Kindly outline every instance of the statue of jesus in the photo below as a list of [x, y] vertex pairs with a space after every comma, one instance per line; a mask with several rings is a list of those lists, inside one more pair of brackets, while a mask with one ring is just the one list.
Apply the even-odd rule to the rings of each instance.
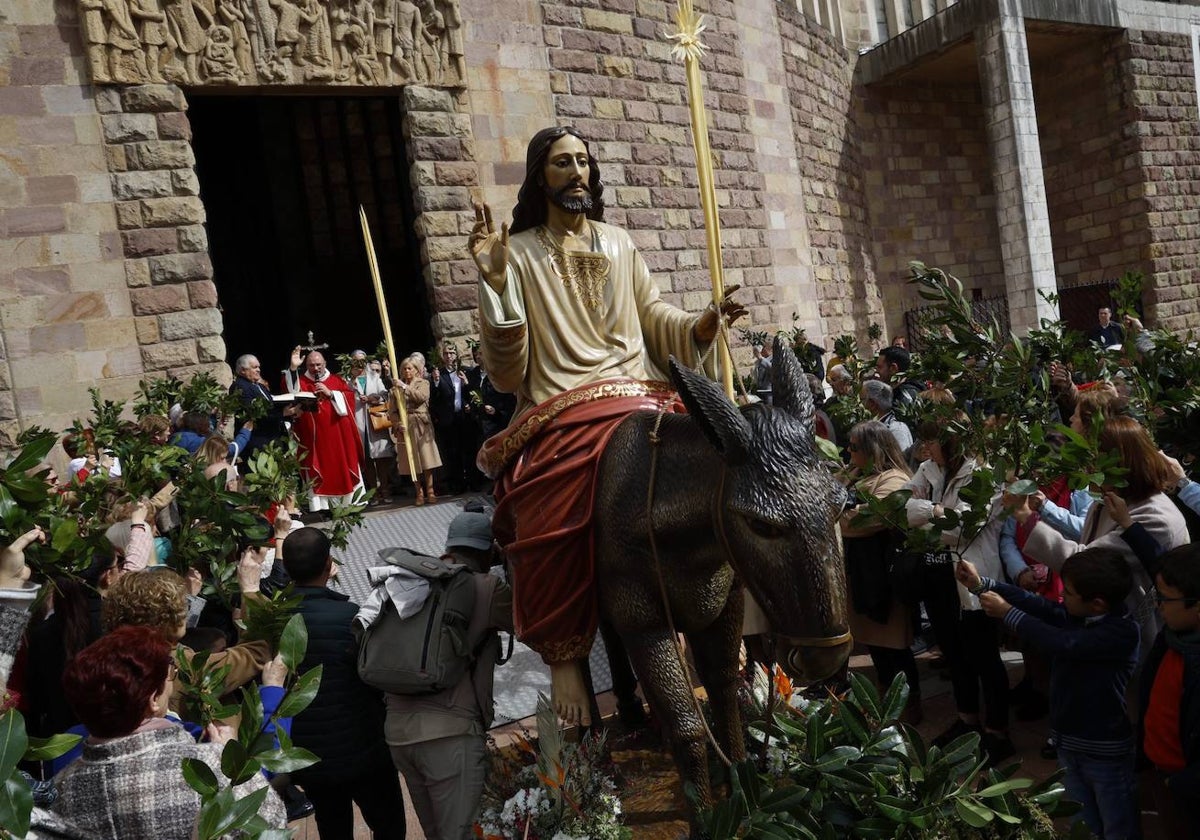
[[512, 562], [516, 634], [551, 667], [552, 701], [559, 716], [568, 724], [590, 725], [590, 705], [581, 667], [591, 647], [599, 620], [593, 573], [592, 515], [594, 478], [601, 454], [614, 429], [630, 412], [643, 409], [672, 411], [681, 407], [668, 381], [668, 357], [695, 368], [705, 360], [722, 316], [732, 322], [746, 311], [727, 296], [723, 305], [694, 315], [662, 301], [658, 287], [627, 231], [603, 222], [603, 191], [598, 162], [576, 129], [556, 126], [538, 132], [528, 145], [526, 174], [511, 223], [496, 231], [489, 206], [477, 205], [469, 247], [481, 275], [479, 291], [482, 344], [495, 388], [518, 395], [517, 411], [507, 430], [488, 440], [480, 454], [480, 467], [497, 479], [494, 530]]

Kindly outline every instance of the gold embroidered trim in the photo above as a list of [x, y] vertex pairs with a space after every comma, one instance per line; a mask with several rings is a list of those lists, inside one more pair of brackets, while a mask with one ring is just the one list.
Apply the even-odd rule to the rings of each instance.
[[521, 324], [514, 327], [497, 328], [485, 322], [483, 328], [489, 340], [498, 346], [508, 346], [524, 340], [526, 335], [526, 324]]
[[521, 417], [516, 427], [505, 433], [497, 448], [481, 450], [480, 463], [486, 466], [489, 475], [496, 476], [512, 458], [516, 456], [543, 427], [568, 409], [581, 404], [607, 398], [622, 397], [651, 396], [673, 398], [676, 390], [667, 382], [642, 382], [631, 380], [614, 380], [572, 390], [536, 407]]
[[587, 658], [590, 653], [594, 639], [594, 635], [575, 635], [560, 641], [549, 641], [530, 646], [549, 664], [554, 664]]
[[536, 228], [536, 237], [549, 256], [554, 272], [564, 284], [573, 291], [577, 299], [587, 308], [593, 311], [598, 310], [602, 302], [603, 292], [609, 277], [610, 261], [604, 253], [587, 251], [568, 251], [559, 244], [543, 225]]

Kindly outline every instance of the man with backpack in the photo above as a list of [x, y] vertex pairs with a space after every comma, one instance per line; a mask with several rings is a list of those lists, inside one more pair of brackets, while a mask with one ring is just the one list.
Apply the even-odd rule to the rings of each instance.
[[454, 518], [449, 527], [445, 553], [440, 559], [418, 555], [403, 549], [385, 549], [380, 556], [389, 566], [369, 570], [374, 589], [357, 618], [363, 632], [358, 671], [365, 681], [386, 691], [385, 737], [396, 766], [403, 774], [427, 840], [471, 840], [488, 766], [485, 738], [494, 716], [493, 689], [494, 668], [501, 658], [497, 630], [513, 631], [512, 588], [487, 571], [501, 559], [493, 539], [489, 515], [465, 511]]
[[383, 741], [384, 706], [381, 693], [362, 682], [357, 673], [357, 643], [352, 625], [359, 608], [347, 596], [327, 588], [332, 569], [329, 538], [322, 529], [308, 527], [291, 532], [283, 542], [283, 565], [296, 586], [295, 594], [303, 598], [297, 612], [303, 616], [308, 633], [307, 651], [299, 672], [323, 665], [320, 687], [311, 705], [294, 718], [291, 734], [295, 745], [312, 751], [322, 761], [291, 776], [313, 803], [318, 831], [322, 840], [354, 840], [353, 803], [357, 803], [376, 840], [404, 840], [405, 830], [400, 783]]

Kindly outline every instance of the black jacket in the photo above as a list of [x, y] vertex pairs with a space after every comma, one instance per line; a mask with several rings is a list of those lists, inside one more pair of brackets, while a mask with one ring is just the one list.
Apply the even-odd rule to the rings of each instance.
[[320, 688], [311, 705], [294, 719], [291, 735], [296, 745], [308, 749], [321, 758], [319, 763], [296, 774], [299, 783], [335, 779], [344, 781], [355, 777], [374, 764], [367, 760], [372, 751], [386, 751], [383, 731], [384, 709], [382, 694], [363, 683], [357, 675], [357, 645], [351, 625], [359, 607], [346, 596], [324, 587], [296, 587], [295, 592], [304, 598], [298, 610], [305, 622], [310, 639], [300, 673], [318, 665], [324, 666]]
[[[67, 702], [62, 687], [62, 678], [67, 662], [67, 657], [61, 614], [56, 613], [30, 628], [28, 646], [29, 651], [25, 690], [31, 711], [27, 723], [30, 734], [41, 737], [62, 733], [79, 722], [79, 718]], [[85, 644], [90, 644], [101, 637], [101, 598], [94, 590], [86, 593], [90, 625]]]
[[[282, 412], [283, 408], [281, 404], [271, 401], [269, 397], [270, 391], [265, 384], [261, 388], [244, 377], [236, 375], [229, 389], [231, 394], [237, 394], [244, 405], [249, 406], [255, 402], [262, 402], [266, 404], [267, 411], [266, 415], [256, 420], [249, 441], [241, 455], [243, 460], [256, 449], [282, 437], [287, 433]], [[251, 415], [247, 414], [235, 418], [235, 428], [241, 428]]]
[[514, 394], [505, 393], [496, 389], [490, 377], [481, 376], [478, 390], [482, 406], [492, 406], [495, 410], [495, 414], [488, 414], [482, 409], [476, 413], [485, 439], [490, 437], [504, 430], [510, 422], [515, 411], [517, 400]]

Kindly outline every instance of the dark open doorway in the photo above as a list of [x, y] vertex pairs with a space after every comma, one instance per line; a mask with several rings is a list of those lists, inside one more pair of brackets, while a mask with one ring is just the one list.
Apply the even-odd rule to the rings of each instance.
[[432, 346], [429, 297], [422, 274], [401, 124], [400, 97], [245, 97], [188, 95], [198, 179], [207, 215], [207, 229], [230, 363], [243, 352], [256, 354], [273, 386], [274, 372], [286, 366], [290, 350], [312, 330], [318, 343], [328, 343], [331, 368], [334, 355], [362, 348], [371, 354], [383, 336], [361, 234], [358, 207], [363, 204], [370, 220], [398, 355]]

